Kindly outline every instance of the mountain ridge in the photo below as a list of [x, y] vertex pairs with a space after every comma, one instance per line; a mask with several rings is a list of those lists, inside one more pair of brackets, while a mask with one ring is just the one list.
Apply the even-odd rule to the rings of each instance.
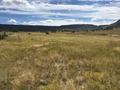
[[54, 31], [60, 30], [61, 31], [67, 30], [68, 31], [74, 30], [78, 31], [85, 30], [99, 30], [103, 29], [101, 30], [105, 29], [106, 30], [114, 28], [119, 28], [120, 26], [120, 20], [118, 20], [118, 21], [109, 25], [99, 25], [99, 26], [92, 24], [74, 24], [68, 25], [54, 26], [50, 26], [36, 25], [16, 25], [4, 24], [0, 24], [0, 31], [4, 31], [2, 30], [7, 31], [24, 31], [39, 32]]

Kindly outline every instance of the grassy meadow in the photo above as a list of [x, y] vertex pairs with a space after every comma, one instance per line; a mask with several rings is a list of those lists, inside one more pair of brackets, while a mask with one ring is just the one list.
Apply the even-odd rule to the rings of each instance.
[[7, 32], [8, 36], [4, 39], [0, 41], [0, 90], [120, 90], [120, 29], [113, 29], [115, 30], [98, 31], [94, 31], [84, 32], [84, 31], [72, 33], [70, 32], [59, 32], [47, 34], [38, 32], [38, 33], [33, 32], [27, 33], [29, 32], [17, 32], [15, 33], [11, 32]]

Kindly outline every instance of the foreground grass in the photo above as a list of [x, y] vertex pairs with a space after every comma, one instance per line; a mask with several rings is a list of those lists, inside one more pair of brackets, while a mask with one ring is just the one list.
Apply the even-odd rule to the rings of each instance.
[[[55, 33], [48, 35], [43, 34], [45, 33], [13, 33], [6, 39], [0, 41], [0, 90], [120, 90], [120, 66], [119, 68], [120, 62], [120, 35], [119, 33], [115, 33], [113, 34], [106, 31], [105, 34], [100, 34], [104, 32], [99, 31], [99, 32], [94, 31], [96, 32], [91, 33], [91, 32], [86, 34], [76, 33]], [[109, 35], [104, 35], [107, 34]]]

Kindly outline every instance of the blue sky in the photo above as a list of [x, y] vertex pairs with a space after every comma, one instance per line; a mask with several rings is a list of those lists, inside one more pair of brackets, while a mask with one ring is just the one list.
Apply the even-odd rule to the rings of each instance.
[[55, 26], [73, 24], [92, 24], [99, 25], [110, 24], [120, 19], [120, 0], [0, 0], [0, 24], [13, 24], [32, 25], [42, 25]]

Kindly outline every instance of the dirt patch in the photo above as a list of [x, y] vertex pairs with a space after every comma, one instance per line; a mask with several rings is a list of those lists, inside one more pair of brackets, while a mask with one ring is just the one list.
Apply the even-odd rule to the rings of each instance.
[[50, 43], [45, 43], [43, 44], [35, 44], [31, 46], [33, 47], [41, 47], [49, 44]]

